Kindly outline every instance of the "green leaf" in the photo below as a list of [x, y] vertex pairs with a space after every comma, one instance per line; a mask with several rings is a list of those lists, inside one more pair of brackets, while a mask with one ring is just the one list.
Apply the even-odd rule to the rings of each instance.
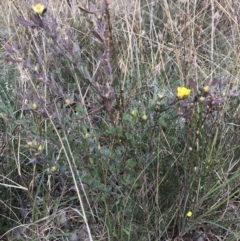
[[136, 167], [137, 164], [135, 160], [131, 158], [132, 159], [128, 159], [126, 162], [126, 166], [130, 168], [132, 168]]

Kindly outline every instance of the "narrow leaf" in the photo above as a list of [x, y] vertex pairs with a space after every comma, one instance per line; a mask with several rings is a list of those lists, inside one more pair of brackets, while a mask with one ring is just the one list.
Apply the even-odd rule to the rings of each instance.
[[37, 26], [43, 27], [43, 25], [42, 20], [38, 14], [32, 14], [31, 13], [30, 18]]
[[97, 10], [98, 12], [96, 5], [91, 2], [90, 3], [90, 11], [96, 15], [97, 15]]
[[21, 49], [23, 52], [26, 46], [26, 40], [23, 36], [21, 39]]
[[217, 78], [213, 78], [211, 83], [210, 86], [213, 86], [217, 84], [218, 83], [218, 79]]
[[14, 54], [15, 52], [11, 45], [7, 43], [4, 45], [5, 50], [10, 54]]
[[80, 10], [82, 10], [84, 12], [91, 14], [93, 14], [93, 12], [86, 10], [80, 3], [78, 6]]
[[11, 57], [5, 57], [5, 59], [7, 62], [18, 63], [22, 62], [22, 60], [20, 59], [16, 60], [18, 59], [14, 59]]
[[99, 40], [101, 40], [99, 41], [103, 43], [104, 42], [102, 38], [96, 31], [92, 31], [92, 33], [94, 36], [95, 37]]
[[23, 25], [23, 26], [32, 27], [36, 27], [39, 25], [36, 25], [36, 24], [29, 21], [21, 17], [17, 17], [17, 22]]

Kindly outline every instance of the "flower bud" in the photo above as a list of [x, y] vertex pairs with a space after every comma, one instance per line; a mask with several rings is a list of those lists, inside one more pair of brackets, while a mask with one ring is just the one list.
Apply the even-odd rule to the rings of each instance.
[[146, 121], [148, 119], [147, 115], [143, 115], [142, 118], [143, 121]]
[[134, 116], [135, 118], [136, 114], [136, 111], [135, 110], [131, 110], [131, 112], [130, 112], [132, 116]]
[[65, 102], [67, 105], [71, 104], [71, 100], [67, 99], [66, 98]]
[[90, 164], [93, 165], [94, 163], [94, 161], [92, 157], [88, 157], [90, 158], [88, 159]]
[[41, 145], [38, 146], [38, 151], [42, 151], [43, 150], [43, 146]]
[[28, 147], [32, 147], [33, 145], [32, 141], [28, 141], [27, 143]]
[[32, 106], [32, 107], [35, 111], [38, 107], [36, 103], [33, 103]]
[[52, 166], [50, 169], [51, 172], [56, 172], [57, 171], [57, 167], [56, 166]]
[[157, 95], [159, 99], [162, 99], [164, 96], [160, 93], [157, 94]]
[[210, 90], [210, 86], [204, 86], [203, 89], [204, 92], [208, 93]]

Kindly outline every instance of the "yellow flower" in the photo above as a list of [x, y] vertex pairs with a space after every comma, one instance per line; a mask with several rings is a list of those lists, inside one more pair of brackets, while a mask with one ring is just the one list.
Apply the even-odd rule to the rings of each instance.
[[191, 217], [193, 213], [190, 211], [189, 211], [186, 216], [189, 218]]
[[39, 3], [35, 5], [32, 5], [32, 8], [34, 12], [40, 15], [42, 14], [45, 8], [45, 6], [43, 4]]
[[191, 90], [187, 88], [183, 87], [178, 87], [177, 90], [177, 97], [180, 99], [182, 99], [190, 94]]

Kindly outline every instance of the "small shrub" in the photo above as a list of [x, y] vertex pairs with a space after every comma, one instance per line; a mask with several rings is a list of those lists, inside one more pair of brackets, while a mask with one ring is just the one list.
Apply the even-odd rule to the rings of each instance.
[[[1, 183], [5, 195], [7, 186], [11, 191], [12, 204], [2, 212], [14, 212], [7, 217], [14, 220], [13, 231], [19, 225], [21, 230], [17, 238], [40, 240], [68, 239], [73, 240], [124, 240], [190, 239], [199, 232], [199, 226], [205, 230], [204, 236], [224, 235], [232, 239], [238, 237], [238, 232], [232, 232], [237, 223], [223, 218], [229, 207], [229, 202], [235, 199], [238, 194], [239, 118], [239, 92], [236, 83], [217, 77], [218, 68], [214, 69], [213, 50], [206, 52], [213, 37], [209, 38], [208, 24], [212, 16], [201, 4], [187, 8], [171, 1], [160, 3], [152, 2], [142, 6], [140, 2], [133, 6], [129, 4], [129, 13], [115, 16], [119, 21], [115, 21], [108, 1], [103, 1], [101, 6], [91, 3], [89, 9], [66, 1], [63, 5], [69, 12], [60, 12], [57, 16], [52, 9], [41, 3], [35, 4], [27, 16], [22, 10], [16, 19], [18, 28], [16, 36], [4, 45], [7, 54], [5, 60], [13, 64], [19, 75], [13, 89], [4, 91], [2, 109], [7, 137], [5, 144], [7, 152], [3, 152], [7, 163], [1, 171]], [[188, 19], [194, 10], [197, 14], [190, 19], [197, 19], [195, 25]], [[2, 219], [4, 232], [11, 226]], [[206, 46], [200, 43], [204, 38], [202, 31], [207, 35]], [[212, 66], [203, 66], [203, 55]], [[216, 36], [216, 46], [220, 46], [221, 36]], [[152, 13], [151, 22], [147, 16], [151, 11], [156, 12], [156, 17]], [[5, 202], [10, 196], [2, 196]], [[194, 56], [202, 65], [195, 63]], [[221, 50], [226, 51], [228, 43]], [[211, 77], [205, 78], [209, 71]], [[144, 27], [137, 25], [142, 22]]]

